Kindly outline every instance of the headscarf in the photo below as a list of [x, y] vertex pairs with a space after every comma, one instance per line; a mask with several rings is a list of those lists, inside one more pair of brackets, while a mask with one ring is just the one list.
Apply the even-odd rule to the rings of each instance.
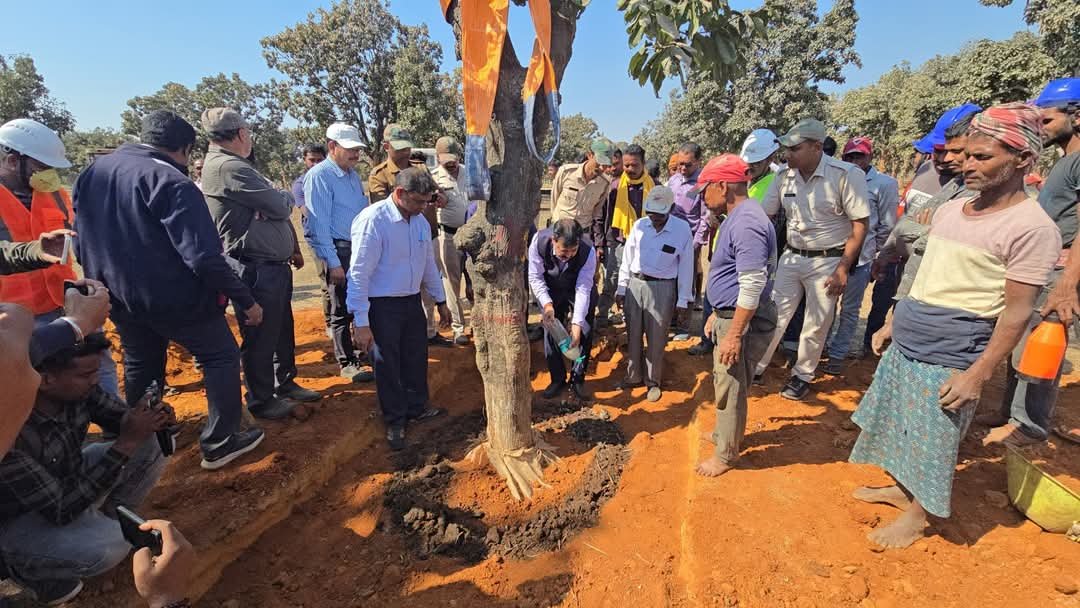
[[979, 133], [994, 139], [1009, 147], [1019, 151], [1029, 151], [1036, 157], [1041, 154], [1043, 131], [1041, 113], [1038, 108], [1021, 102], [1014, 102], [990, 107], [975, 116], [969, 128], [969, 134]]

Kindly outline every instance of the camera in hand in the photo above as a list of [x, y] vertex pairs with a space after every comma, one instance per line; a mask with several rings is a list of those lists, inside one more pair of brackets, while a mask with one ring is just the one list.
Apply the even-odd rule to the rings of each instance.
[[158, 530], [145, 531], [140, 529], [145, 520], [128, 508], [123, 506], [117, 506], [116, 511], [124, 538], [137, 550], [144, 548], [149, 548], [154, 556], [159, 556], [162, 551], [162, 536]]
[[[156, 431], [156, 437], [160, 447], [163, 456], [171, 456], [175, 451], [175, 435], [171, 427]], [[161, 397], [162, 391], [157, 380], [153, 380], [146, 391], [148, 407], [155, 410], [159, 408], [162, 401]]]
[[70, 289], [74, 289], [84, 296], [89, 296], [89, 285], [83, 284], [77, 284], [73, 281], [67, 280], [64, 283], [64, 292]]

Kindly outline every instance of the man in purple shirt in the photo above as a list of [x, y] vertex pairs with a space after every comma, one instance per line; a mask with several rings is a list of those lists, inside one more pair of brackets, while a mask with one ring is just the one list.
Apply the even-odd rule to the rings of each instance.
[[733, 154], [726, 154], [710, 160], [698, 179], [698, 189], [711, 213], [727, 216], [721, 225], [710, 266], [706, 290], [713, 312], [706, 324], [706, 331], [715, 343], [713, 376], [717, 416], [712, 438], [716, 446], [713, 455], [698, 465], [697, 472], [705, 476], [718, 476], [731, 469], [738, 457], [747, 419], [747, 395], [756, 362], [762, 357], [768, 346], [776, 326], [776, 309], [771, 300], [772, 283], [771, 276], [776, 267], [776, 235], [774, 227], [761, 206], [747, 195], [749, 168], [745, 161]]
[[[675, 202], [671, 212], [672, 216], [681, 218], [688, 222], [691, 232], [695, 236], [694, 249], [694, 279], [693, 292], [696, 297], [699, 292], [701, 283], [701, 271], [697, 263], [703, 242], [697, 238], [703, 214], [702, 197], [696, 188], [702, 165], [701, 157], [702, 151], [698, 144], [690, 142], [682, 145], [676, 155], [677, 173], [671, 176], [667, 185], [674, 192]], [[674, 339], [678, 341], [689, 340], [689, 314], [675, 317], [678, 330]]]
[[[589, 360], [596, 303], [598, 298], [594, 280], [597, 261], [595, 252], [591, 244], [583, 238], [583, 229], [574, 219], [565, 218], [555, 222], [552, 227], [538, 232], [531, 241], [528, 256], [529, 265], [528, 278], [531, 291], [542, 309], [545, 328], [555, 323], [565, 324], [569, 316], [572, 324], [569, 331], [571, 341], [570, 348], [580, 346], [582, 356], [575, 361], [570, 372], [571, 390], [577, 398], [587, 402], [591, 397], [584, 387], [584, 378]], [[564, 356], [550, 333], [545, 330], [545, 355], [552, 382], [543, 392], [543, 397], [549, 399], [557, 397], [567, 385]]]

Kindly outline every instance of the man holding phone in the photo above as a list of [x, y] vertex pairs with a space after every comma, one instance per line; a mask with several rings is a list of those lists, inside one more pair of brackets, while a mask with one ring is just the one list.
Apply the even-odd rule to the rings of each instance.
[[[52, 354], [34, 367], [42, 378], [29, 419], [20, 432], [14, 446], [0, 462], [0, 551], [15, 581], [34, 593], [40, 602], [52, 605], [72, 599], [82, 588], [81, 579], [103, 574], [122, 562], [131, 548], [113, 517], [117, 505], [138, 505], [157, 482], [165, 463], [154, 434], [176, 422], [170, 407], [149, 408], [149, 394], [131, 408], [99, 387], [98, 359], [110, 345], [102, 333], [89, 334], [81, 343]], [[117, 436], [115, 441], [84, 446], [90, 422]]]

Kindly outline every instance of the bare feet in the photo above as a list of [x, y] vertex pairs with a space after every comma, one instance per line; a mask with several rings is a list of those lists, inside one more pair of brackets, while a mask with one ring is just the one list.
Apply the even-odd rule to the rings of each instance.
[[699, 475], [710, 477], [716, 477], [721, 475], [733, 468], [731, 465], [721, 460], [715, 455], [698, 464], [696, 470]]
[[900, 509], [908, 509], [911, 505], [911, 501], [906, 495], [897, 485], [881, 488], [861, 487], [857, 488], [853, 493], [853, 497], [863, 502], [872, 503], [887, 504]]
[[927, 520], [925, 512], [917, 502], [913, 502], [909, 508], [899, 517], [889, 525], [872, 531], [867, 535], [868, 539], [879, 546], [889, 549], [906, 548], [924, 536], [924, 531], [927, 525]]
[[1080, 444], [1080, 428], [1069, 429], [1064, 425], [1058, 425], [1053, 430], [1054, 433], [1060, 437], [1075, 444]]
[[983, 446], [990, 446], [1000, 444], [1008, 445], [1014, 447], [1021, 447], [1041, 443], [1041, 440], [1029, 436], [1022, 432], [1018, 426], [1008, 423], [990, 430], [982, 441]]

